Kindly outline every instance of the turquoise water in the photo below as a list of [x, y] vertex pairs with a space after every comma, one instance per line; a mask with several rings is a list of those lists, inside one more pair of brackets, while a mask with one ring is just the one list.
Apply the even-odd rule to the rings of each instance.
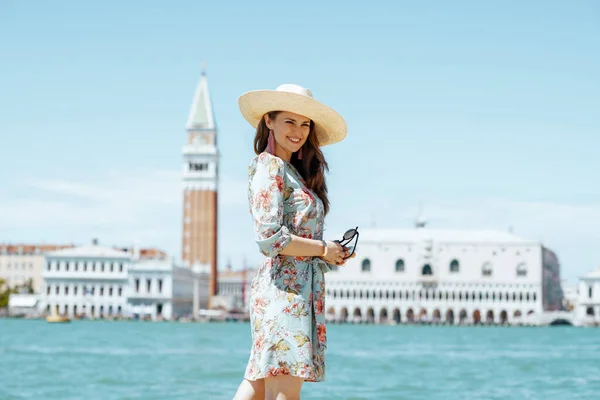
[[[327, 353], [327, 381], [322, 383], [306, 383], [302, 391], [302, 399], [561, 399], [600, 399], [600, 330], [566, 327], [537, 328], [328, 325], [329, 345]], [[243, 375], [250, 345], [249, 325], [240, 323], [204, 324], [86, 321], [63, 324], [49, 324], [43, 321], [0, 320], [0, 399], [84, 399], [88, 400], [137, 399], [231, 399]]]

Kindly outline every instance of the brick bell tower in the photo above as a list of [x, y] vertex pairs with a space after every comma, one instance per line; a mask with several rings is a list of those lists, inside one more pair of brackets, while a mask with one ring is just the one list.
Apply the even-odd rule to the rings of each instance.
[[187, 144], [183, 146], [183, 224], [182, 247], [182, 260], [191, 267], [197, 264], [206, 264], [210, 267], [209, 300], [218, 293], [217, 250], [217, 240], [218, 226], [217, 222], [218, 176], [218, 164], [217, 131], [206, 75], [206, 67], [203, 63], [202, 73], [195, 94], [186, 125], [187, 139]]

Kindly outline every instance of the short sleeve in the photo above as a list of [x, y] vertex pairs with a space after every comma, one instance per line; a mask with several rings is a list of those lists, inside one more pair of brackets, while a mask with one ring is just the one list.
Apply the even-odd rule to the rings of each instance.
[[283, 161], [266, 153], [262, 153], [254, 160], [249, 170], [249, 194], [250, 210], [254, 221], [255, 239], [262, 254], [269, 257], [273, 257], [279, 254], [291, 240], [290, 230], [283, 224], [284, 202], [284, 165]]

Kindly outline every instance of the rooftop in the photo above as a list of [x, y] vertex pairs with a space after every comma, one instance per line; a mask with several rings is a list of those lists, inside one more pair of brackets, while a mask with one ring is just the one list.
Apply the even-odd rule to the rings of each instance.
[[186, 129], [190, 130], [195, 129], [215, 129], [215, 124], [211, 98], [206, 77], [205, 66], [203, 66], [202, 74], [195, 93], [186, 125]]
[[0, 244], [0, 255], [4, 254], [13, 255], [30, 255], [41, 254], [62, 249], [68, 248], [72, 248], [75, 246], [72, 244], [6, 244]]
[[489, 230], [468, 230], [446, 229], [415, 228], [411, 229], [359, 229], [360, 241], [367, 242], [399, 242], [412, 243], [419, 242], [427, 238], [435, 242], [469, 244], [488, 244], [492, 245], [499, 244], [541, 244], [540, 242], [523, 238], [508, 232]]
[[131, 258], [131, 254], [129, 252], [102, 245], [94, 244], [90, 244], [72, 248], [59, 250], [47, 253], [46, 255], [50, 257], [54, 257], [75, 258], [79, 257], [102, 258], [116, 258], [127, 259]]
[[590, 272], [585, 275], [584, 274], [584, 278], [598, 279], [600, 279], [600, 267], [595, 270]]

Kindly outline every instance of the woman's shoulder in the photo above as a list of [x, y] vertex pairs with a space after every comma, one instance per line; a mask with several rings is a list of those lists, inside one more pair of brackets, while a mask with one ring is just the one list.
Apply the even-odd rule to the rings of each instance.
[[249, 169], [254, 170], [260, 166], [265, 166], [271, 169], [282, 170], [285, 166], [284, 161], [280, 158], [269, 153], [265, 151], [255, 156], [251, 161], [250, 160]]

